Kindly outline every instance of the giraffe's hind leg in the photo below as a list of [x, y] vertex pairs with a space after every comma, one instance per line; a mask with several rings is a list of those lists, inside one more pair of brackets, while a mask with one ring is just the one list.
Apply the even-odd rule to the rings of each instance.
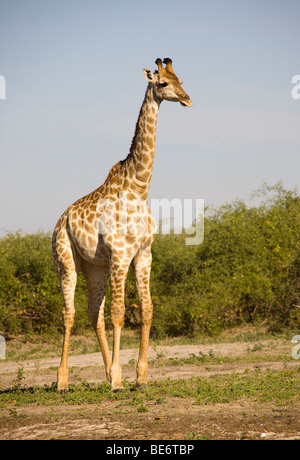
[[74, 302], [75, 289], [77, 280], [77, 274], [75, 270], [74, 272], [70, 272], [65, 276], [63, 278], [62, 282], [61, 282], [64, 300], [63, 317], [63, 325], [64, 329], [63, 342], [63, 346], [60, 366], [58, 370], [58, 390], [68, 390], [68, 372], [67, 361], [69, 346], [70, 337], [72, 326], [73, 326], [75, 313]]
[[68, 370], [67, 363], [69, 344], [71, 331], [74, 321], [75, 314], [74, 299], [77, 280], [77, 274], [78, 268], [75, 259], [76, 256], [72, 249], [70, 241], [66, 230], [63, 225], [61, 227], [57, 227], [53, 236], [53, 255], [54, 263], [62, 290], [64, 302], [64, 305], [62, 313], [63, 319], [63, 327], [64, 331], [63, 336], [63, 344], [61, 362], [58, 371], [58, 390], [68, 390]]
[[105, 302], [105, 297], [109, 272], [109, 266], [96, 266], [86, 262], [82, 262], [82, 267], [87, 283], [89, 299], [88, 315], [91, 321], [97, 336], [102, 354], [106, 372], [106, 376], [109, 382], [110, 378], [111, 359], [107, 342], [105, 328], [104, 310]]

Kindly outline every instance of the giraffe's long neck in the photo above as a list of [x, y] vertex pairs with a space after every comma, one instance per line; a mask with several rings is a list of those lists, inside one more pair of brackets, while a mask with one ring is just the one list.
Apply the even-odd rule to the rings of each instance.
[[130, 150], [128, 157], [123, 161], [122, 168], [125, 174], [127, 181], [129, 180], [129, 187], [143, 199], [146, 199], [148, 194], [152, 172], [155, 152], [156, 126], [158, 113], [160, 102], [155, 99], [153, 92], [152, 85], [149, 83], [140, 112]]

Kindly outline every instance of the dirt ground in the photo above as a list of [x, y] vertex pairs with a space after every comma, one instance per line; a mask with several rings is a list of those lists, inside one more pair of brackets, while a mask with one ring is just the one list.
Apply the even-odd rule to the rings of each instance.
[[[147, 402], [148, 412], [138, 412], [136, 407], [128, 405], [124, 406], [118, 401], [107, 400], [98, 405], [92, 404], [73, 406], [45, 406], [33, 404], [17, 408], [21, 415], [15, 417], [6, 409], [0, 409], [0, 440], [41, 440], [45, 439], [86, 440], [169, 440], [226, 439], [237, 440], [250, 439], [291, 440], [300, 438], [300, 404], [283, 406], [276, 406], [270, 403], [259, 403], [244, 401], [232, 403], [195, 406], [193, 399], [164, 397], [161, 404]], [[286, 340], [277, 340], [275, 344], [268, 341], [260, 341], [258, 348], [256, 343], [242, 342], [201, 345], [185, 345], [158, 347], [149, 350], [148, 360], [156, 359], [160, 356], [161, 366], [149, 365], [148, 380], [156, 381], [168, 378], [175, 379], [186, 379], [192, 376], [205, 377], [216, 374], [226, 374], [256, 369], [279, 369], [299, 367], [299, 361], [270, 361], [271, 354], [290, 356], [293, 345]], [[89, 382], [97, 382], [105, 380], [103, 362], [100, 353], [94, 353], [69, 357], [70, 383], [79, 383], [81, 378]], [[24, 384], [28, 386], [50, 384], [55, 381], [59, 358], [38, 359], [21, 362], [24, 370]], [[256, 356], [260, 356], [258, 362], [243, 362], [202, 365], [186, 364], [178, 366], [172, 366], [167, 363], [168, 357], [179, 358], [202, 354], [211, 354], [224, 357], [228, 356], [241, 358], [249, 353], [249, 349], [257, 346]], [[10, 388], [20, 366], [20, 362], [0, 361], [0, 385], [1, 389]], [[138, 350], [121, 350], [121, 363], [124, 365], [137, 358]], [[135, 366], [123, 366], [123, 378], [133, 382], [135, 378]], [[261, 359], [262, 354], [266, 354], [266, 361]]]

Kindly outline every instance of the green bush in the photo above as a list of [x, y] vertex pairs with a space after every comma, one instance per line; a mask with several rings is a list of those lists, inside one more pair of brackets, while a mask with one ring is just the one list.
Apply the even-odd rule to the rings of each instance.
[[260, 199], [260, 206], [248, 208], [244, 202], [238, 201], [221, 207], [205, 216], [205, 236], [203, 244], [197, 247], [184, 246], [184, 236], [159, 235], [154, 244], [153, 282], [157, 309], [153, 332], [172, 334], [214, 333], [231, 326], [253, 322], [269, 324], [270, 329], [275, 330], [285, 327], [299, 327], [299, 275], [300, 241], [299, 237], [300, 219], [300, 199], [295, 191], [287, 191], [279, 184], [270, 188], [265, 183], [256, 194]]
[[[48, 333], [62, 330], [61, 314], [62, 306], [62, 294], [56, 273], [53, 266], [51, 246], [51, 234], [43, 232], [23, 235], [20, 231], [15, 234], [9, 234], [0, 240], [0, 331], [12, 334]], [[78, 285], [76, 298], [79, 308], [85, 301], [85, 289], [84, 284], [80, 278]], [[77, 324], [81, 324], [80, 315]]]
[[[286, 327], [299, 328], [300, 312], [300, 241], [299, 237], [300, 219], [300, 198], [296, 192], [285, 190], [280, 183], [272, 188], [264, 184], [256, 195], [260, 200], [257, 206], [247, 207], [244, 202], [238, 201], [220, 207], [213, 211], [206, 210], [204, 242], [199, 246], [185, 246], [185, 235], [157, 235], [152, 248], [153, 256], [151, 279], [151, 288], [154, 310], [152, 334], [158, 337], [186, 334], [193, 335], [200, 333], [214, 334], [228, 327], [249, 323], [267, 324], [274, 331]], [[52, 333], [62, 332], [61, 312], [63, 300], [56, 273], [53, 266], [51, 250], [51, 237], [49, 233], [24, 234], [17, 232], [0, 239], [0, 331], [13, 334]], [[132, 273], [130, 269], [126, 285], [126, 309], [125, 326], [135, 328], [140, 324], [139, 302]], [[79, 276], [75, 299], [76, 315], [73, 332], [80, 333], [91, 327], [87, 317], [86, 285], [84, 279]], [[108, 285], [106, 317], [109, 322], [111, 294]]]

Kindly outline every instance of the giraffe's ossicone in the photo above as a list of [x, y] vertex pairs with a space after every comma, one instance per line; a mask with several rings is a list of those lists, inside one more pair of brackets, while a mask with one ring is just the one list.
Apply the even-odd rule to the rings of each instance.
[[[64, 336], [61, 362], [58, 372], [58, 390], [68, 389], [68, 375], [67, 360], [70, 336], [75, 314], [74, 297], [78, 272], [82, 271], [86, 279], [89, 297], [88, 304], [88, 313], [98, 338], [105, 366], [107, 378], [113, 391], [122, 391], [121, 367], [119, 358], [120, 338], [125, 313], [124, 293], [125, 283], [129, 266], [133, 266], [141, 307], [141, 337], [137, 370], [136, 388], [146, 387], [147, 353], [153, 309], [150, 293], [151, 247], [156, 230], [156, 226], [148, 207], [147, 200], [154, 161], [157, 117], [160, 104], [164, 100], [179, 102], [184, 106], [192, 106], [191, 100], [181, 86], [181, 82], [174, 72], [171, 59], [166, 58], [163, 63], [161, 59], [155, 60], [158, 68], [153, 74], [149, 69], [143, 69], [143, 73], [148, 85], [137, 123], [129, 154], [126, 159], [113, 166], [103, 184], [96, 190], [72, 204], [63, 214], [57, 223], [53, 233], [53, 259], [62, 290], [64, 301], [63, 314]], [[110, 278], [112, 298], [111, 303], [111, 319], [114, 329], [112, 359], [110, 355], [105, 332], [104, 313], [105, 297], [108, 278]]]

